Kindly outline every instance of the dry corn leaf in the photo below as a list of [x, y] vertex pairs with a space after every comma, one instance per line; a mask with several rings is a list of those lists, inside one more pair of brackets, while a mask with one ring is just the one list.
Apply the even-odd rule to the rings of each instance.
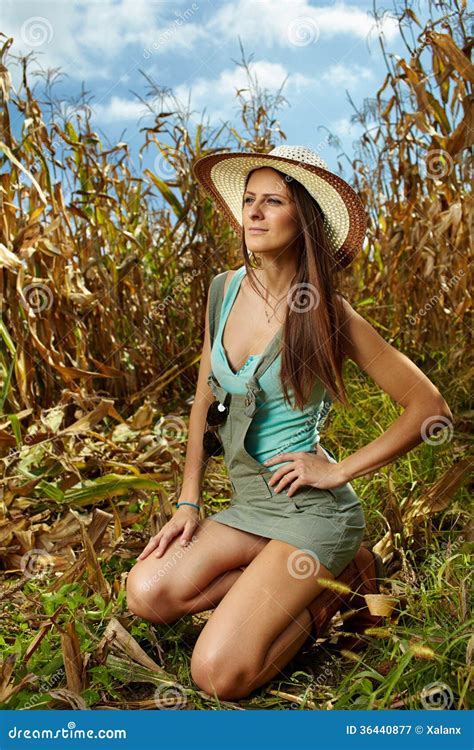
[[437, 47], [441, 53], [455, 68], [462, 77], [466, 80], [474, 84], [474, 66], [469, 59], [458, 47], [450, 35], [446, 34], [442, 34], [429, 30], [425, 35], [426, 40]]
[[164, 680], [169, 679], [169, 675], [155, 662], [146, 653], [126, 629], [121, 624], [116, 618], [112, 617], [104, 632], [103, 638], [97, 650], [99, 653], [104, 652], [106, 648], [112, 647], [127, 655], [131, 659], [141, 665], [162, 676]]
[[74, 622], [65, 623], [64, 629], [60, 632], [61, 647], [67, 682], [67, 688], [75, 693], [80, 693], [83, 688], [82, 676], [83, 668], [83, 664], [79, 639], [75, 627]]

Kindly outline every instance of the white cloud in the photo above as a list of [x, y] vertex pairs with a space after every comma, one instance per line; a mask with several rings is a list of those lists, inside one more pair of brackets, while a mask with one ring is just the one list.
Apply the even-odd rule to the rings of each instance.
[[[190, 108], [201, 111], [206, 107], [207, 114], [212, 118], [230, 118], [233, 113], [233, 108], [237, 105], [236, 94], [236, 89], [248, 89], [248, 81], [246, 71], [239, 67], [221, 71], [217, 79], [206, 78], [202, 77], [193, 81], [191, 85], [179, 85], [174, 90], [175, 96], [181, 104], [186, 105], [190, 96]], [[259, 86], [273, 92], [279, 89], [284, 80], [288, 76], [283, 92], [283, 95], [287, 89], [297, 93], [314, 85], [315, 80], [302, 74], [290, 74], [282, 64], [263, 60], [249, 63], [249, 68], [252, 78], [257, 78]]]
[[358, 65], [352, 64], [351, 68], [342, 63], [338, 63], [333, 65], [321, 75], [321, 81], [330, 85], [343, 87], [356, 86], [363, 80], [372, 80], [374, 76], [373, 72], [369, 69]]
[[359, 134], [363, 131], [363, 126], [359, 123], [351, 123], [350, 119], [346, 117], [342, 117], [332, 122], [330, 126], [330, 130], [334, 131], [338, 135], [342, 137], [349, 136], [355, 136]]
[[178, 50], [191, 50], [202, 37], [207, 37], [205, 30], [197, 22], [199, 15], [199, 3], [192, 3], [181, 12], [174, 10], [172, 4], [151, 2], [146, 0], [75, 0], [68, 2], [24, 0], [19, 4], [6, 1], [2, 10], [2, 31], [15, 39], [11, 52], [15, 54], [27, 54], [34, 52], [40, 65], [44, 68], [59, 68], [72, 78], [115, 78], [115, 65], [119, 62], [123, 69], [123, 58], [129, 68], [138, 66], [148, 54], [174, 53]]
[[40, 6], [33, 2], [22, 2], [14, 6], [10, 3], [3, 7], [2, 30], [15, 40], [11, 48], [11, 54], [33, 55], [41, 68], [61, 68], [62, 72], [73, 77], [87, 77], [91, 75], [100, 75], [100, 71], [93, 68], [92, 62], [81, 50], [74, 30], [81, 27], [82, 19], [77, 5], [71, 4], [45, 2]]
[[[343, 34], [358, 38], [375, 37], [376, 29], [373, 17], [360, 8], [337, 1], [335, 4], [320, 6], [311, 5], [308, 0], [259, 0], [240, 0], [222, 5], [207, 25], [207, 29], [222, 38], [234, 40], [238, 34], [248, 42], [255, 42], [269, 46], [276, 45], [302, 47], [317, 43], [319, 38], [329, 38]], [[379, 24], [386, 39], [390, 40], [399, 34], [398, 24], [394, 18], [386, 14]]]
[[[248, 44], [271, 47], [278, 46], [297, 50], [312, 47], [322, 41], [342, 34], [359, 40], [375, 34], [374, 20], [365, 10], [338, 0], [333, 4], [314, 6], [307, 0], [243, 0], [219, 1], [215, 5], [186, 1], [173, 3], [144, 0], [72, 0], [68, 2], [53, 0], [23, 0], [19, 2], [4, 0], [2, 26], [4, 31], [16, 39], [11, 52], [27, 54], [32, 51], [37, 53], [39, 61], [44, 68], [59, 67], [70, 77], [78, 79], [96, 78], [115, 79], [116, 65], [125, 63], [130, 69], [155, 56], [194, 51], [203, 56], [228, 42], [235, 43], [239, 36]], [[397, 22], [386, 14], [381, 26], [388, 40], [399, 34]]]
[[[257, 79], [260, 87], [275, 93], [286, 78], [282, 94], [287, 97], [302, 96], [329, 91], [336, 96], [344, 94], [344, 88], [355, 89], [362, 81], [373, 79], [372, 70], [353, 64], [350, 68], [340, 63], [332, 65], [316, 77], [310, 77], [300, 73], [289, 74], [283, 64], [262, 60], [249, 63], [249, 69], [252, 77]], [[201, 113], [206, 107], [206, 113], [213, 119], [226, 119], [232, 117], [234, 109], [237, 105], [236, 90], [248, 88], [247, 74], [242, 67], [222, 70], [217, 78], [206, 78], [202, 77], [195, 79], [189, 84], [183, 84], [174, 88], [175, 95], [182, 106], [187, 106]], [[243, 96], [248, 97], [247, 93], [243, 92]]]
[[149, 29], [154, 28], [157, 18], [157, 6], [144, 0], [122, 0], [118, 3], [113, 3], [109, 0], [101, 3], [80, 2], [80, 6], [83, 10], [80, 27], [76, 31], [76, 37], [85, 50], [101, 54], [108, 58], [116, 56], [129, 44], [145, 44]]
[[106, 104], [97, 103], [97, 104], [92, 103], [90, 106], [98, 120], [102, 122], [120, 122], [131, 121], [136, 122], [142, 116], [148, 114], [152, 115], [149, 109], [144, 106], [140, 101], [125, 99], [114, 95]]

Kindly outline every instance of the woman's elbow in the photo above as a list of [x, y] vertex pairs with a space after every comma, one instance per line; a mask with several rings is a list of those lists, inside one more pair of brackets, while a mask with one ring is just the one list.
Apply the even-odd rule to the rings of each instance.
[[427, 405], [426, 409], [429, 415], [429, 417], [433, 419], [440, 418], [445, 422], [446, 426], [453, 426], [453, 415], [447, 402], [439, 392]]
[[440, 394], [438, 410], [438, 413], [445, 418], [450, 422], [453, 423], [453, 415], [451, 410], [448, 404], [444, 398]]

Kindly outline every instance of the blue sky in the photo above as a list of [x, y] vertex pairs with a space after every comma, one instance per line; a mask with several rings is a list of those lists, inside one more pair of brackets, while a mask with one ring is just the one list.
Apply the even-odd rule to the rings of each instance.
[[[236, 64], [241, 58], [239, 36], [247, 58], [252, 55], [251, 69], [263, 87], [275, 92], [287, 77], [283, 93], [290, 105], [280, 109], [278, 117], [288, 143], [308, 146], [316, 150], [332, 170], [337, 171], [337, 154], [344, 152], [352, 159], [354, 142], [362, 132], [360, 126], [349, 123], [353, 110], [346, 91], [359, 108], [365, 97], [374, 97], [387, 72], [377, 35], [382, 30], [387, 50], [396, 54], [407, 54], [389, 3], [377, 3], [378, 11], [386, 10], [377, 30], [372, 14], [374, 2], [318, 2], [306, 0], [187, 0], [183, 2], [156, 0], [71, 0], [64, 2], [41, 0], [3, 0], [2, 31], [15, 38], [11, 53], [34, 53], [41, 68], [60, 68], [66, 76], [54, 88], [55, 96], [69, 101], [78, 97], [83, 86], [89, 93], [93, 128], [112, 142], [127, 141], [135, 158], [144, 138], [139, 128], [153, 123], [153, 117], [135, 95], [145, 96], [148, 85], [140, 70], [146, 73], [158, 85], [172, 89], [178, 100], [195, 110], [194, 119], [199, 122], [204, 108], [212, 126], [227, 119], [237, 125], [235, 89], [246, 84], [245, 72]], [[328, 132], [341, 140], [341, 150], [328, 145]], [[413, 8], [422, 21], [425, 2]], [[12, 77], [16, 89], [20, 83], [19, 67]]]

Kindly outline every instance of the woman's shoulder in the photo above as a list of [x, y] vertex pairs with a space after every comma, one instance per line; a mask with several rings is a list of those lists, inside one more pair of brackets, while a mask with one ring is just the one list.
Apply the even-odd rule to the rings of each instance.
[[344, 314], [346, 321], [355, 311], [352, 306], [345, 296], [339, 292], [335, 294], [336, 298], [341, 305], [341, 308]]
[[229, 270], [221, 272], [214, 276], [210, 284], [216, 282], [214, 281], [220, 277], [224, 277], [224, 295], [232, 279], [236, 273], [237, 273], [242, 269], [229, 269]]
[[229, 284], [231, 280], [237, 271], [235, 270], [231, 270], [227, 271], [225, 280], [224, 285], [224, 295], [227, 290]]
[[222, 295], [224, 298], [231, 280], [237, 271], [235, 270], [230, 270], [226, 271], [220, 272], [211, 279], [208, 290], [208, 300], [211, 305], [213, 297], [215, 299], [217, 294]]

